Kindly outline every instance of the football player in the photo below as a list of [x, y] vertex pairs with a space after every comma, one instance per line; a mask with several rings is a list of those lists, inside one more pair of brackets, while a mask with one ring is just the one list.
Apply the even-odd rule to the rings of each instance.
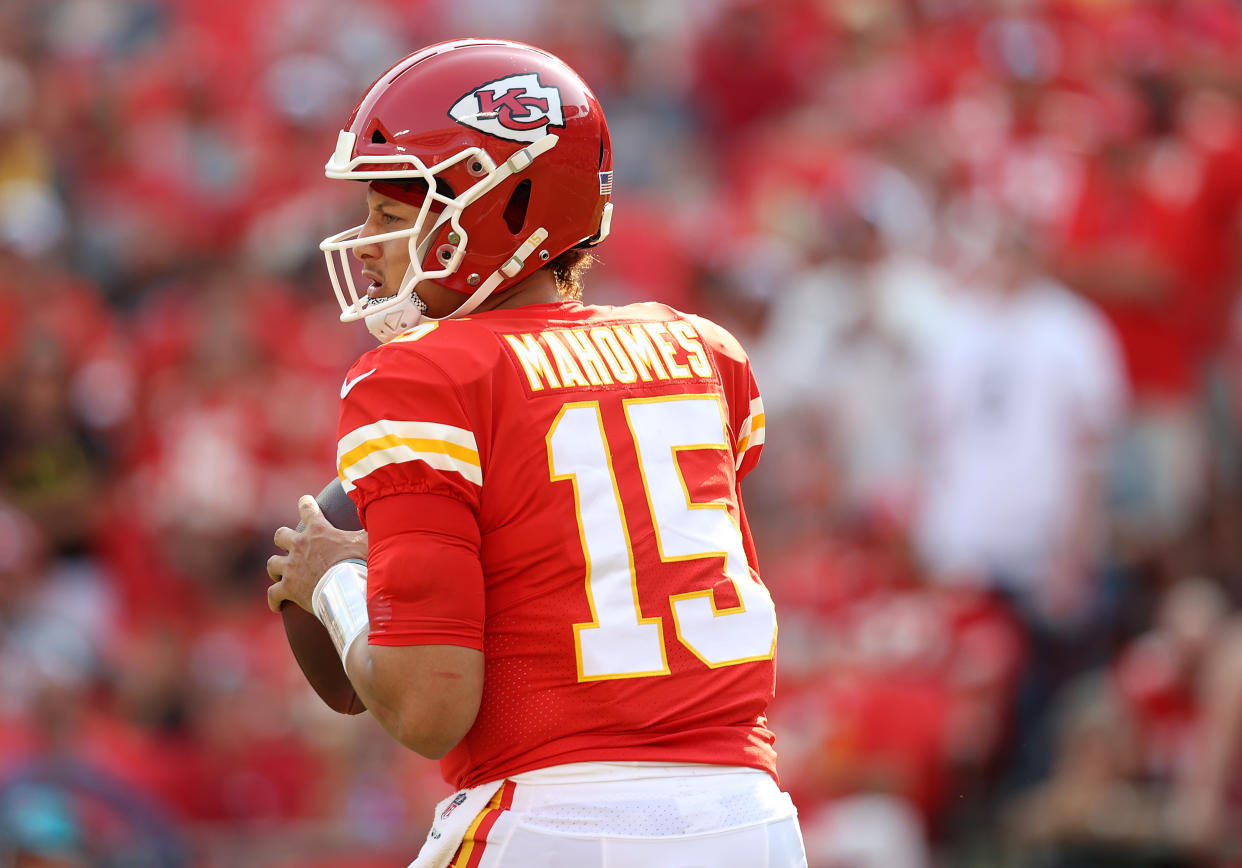
[[773, 737], [765, 716], [774, 688], [777, 623], [772, 599], [761, 581], [739, 489], [764, 443], [764, 414], [747, 356], [732, 335], [708, 321], [653, 302], [605, 308], [580, 301], [580, 276], [610, 227], [613, 169], [608, 129], [596, 96], [567, 64], [537, 48], [505, 41], [463, 40], [432, 46], [398, 61], [367, 90], [346, 123], [326, 168], [328, 177], [365, 182], [366, 222], [322, 242], [344, 321], [362, 320], [383, 344], [357, 360], [342, 386], [337, 473], [363, 519], [366, 535], [332, 529], [309, 495], [298, 503], [305, 530], [278, 529], [268, 605], [290, 601], [316, 614], [330, 632], [359, 697], [394, 739], [440, 764], [455, 792], [441, 803], [416, 866], [787, 867], [806, 865], [795, 808], [778, 785]]

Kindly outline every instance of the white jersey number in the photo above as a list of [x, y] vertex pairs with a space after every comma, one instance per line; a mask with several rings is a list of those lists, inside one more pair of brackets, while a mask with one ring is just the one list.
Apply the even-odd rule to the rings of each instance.
[[[661, 560], [666, 563], [701, 558], [720, 558], [724, 575], [732, 582], [741, 605], [728, 609], [718, 608], [713, 590], [689, 588], [668, 597], [678, 640], [710, 668], [772, 658], [777, 632], [774, 606], [766, 588], [751, 576], [739, 527], [728, 511], [732, 501], [708, 500], [686, 483], [677, 460], [682, 450], [730, 450], [722, 408], [716, 396], [692, 395], [624, 401], [624, 410], [636, 450]], [[574, 625], [579, 681], [667, 674], [669, 670], [661, 617], [643, 617], [630, 535], [613, 464], [614, 452], [603, 429], [603, 418], [597, 402], [566, 403], [546, 436], [552, 480], [572, 480], [586, 568], [585, 589], [593, 620]]]

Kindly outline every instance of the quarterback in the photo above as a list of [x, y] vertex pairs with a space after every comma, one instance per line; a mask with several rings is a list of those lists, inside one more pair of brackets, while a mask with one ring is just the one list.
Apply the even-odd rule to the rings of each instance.
[[367, 90], [344, 126], [325, 171], [330, 178], [363, 181], [367, 219], [321, 244], [345, 322], [361, 320], [382, 343], [356, 361], [343, 384], [336, 474], [361, 516], [365, 533], [337, 531], [309, 495], [298, 502], [304, 530], [278, 529], [267, 601], [275, 612], [286, 600], [316, 614], [331, 635], [359, 698], [395, 740], [440, 764], [453, 793], [440, 804], [416, 866], [583, 868], [795, 868], [806, 864], [796, 811], [779, 786], [766, 709], [773, 695], [777, 625], [772, 599], [761, 581], [739, 489], [764, 444], [764, 413], [747, 356], [733, 336], [711, 322], [654, 302], [607, 308], [581, 302], [581, 279], [612, 220], [612, 156], [607, 124], [590, 88], [562, 61], [532, 46], [497, 40], [462, 40], [432, 46], [398, 61]]

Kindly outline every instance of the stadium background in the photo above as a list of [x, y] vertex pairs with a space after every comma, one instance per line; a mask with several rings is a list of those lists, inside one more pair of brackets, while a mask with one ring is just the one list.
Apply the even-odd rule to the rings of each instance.
[[782, 613], [779, 697], [772, 711], [786, 786], [799, 802], [812, 868], [1239, 865], [1237, 608], [1242, 590], [1238, 218], [1242, 202], [1242, 4], [1225, 0], [133, 0], [5, 0], [0, 10], [0, 846], [7, 865], [335, 868], [406, 865], [444, 788], [434, 766], [402, 751], [369, 720], [334, 716], [307, 689], [262, 598], [271, 531], [330, 474], [338, 383], [369, 336], [339, 325], [316, 243], [360, 214], [356, 188], [322, 179], [321, 168], [356, 94], [399, 55], [458, 34], [524, 38], [561, 55], [591, 82], [610, 117], [617, 160], [615, 230], [587, 284], [594, 302], [654, 298], [719, 319], [748, 344], [767, 400], [769, 444], [746, 495], [767, 581]]

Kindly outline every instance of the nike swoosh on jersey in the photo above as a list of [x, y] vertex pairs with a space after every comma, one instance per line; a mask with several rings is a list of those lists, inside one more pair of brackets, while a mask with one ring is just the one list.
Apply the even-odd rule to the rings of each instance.
[[362, 380], [376, 372], [377, 368], [373, 368], [351, 380], [346, 380], [342, 385], [339, 397], [343, 400], [352, 389]]

